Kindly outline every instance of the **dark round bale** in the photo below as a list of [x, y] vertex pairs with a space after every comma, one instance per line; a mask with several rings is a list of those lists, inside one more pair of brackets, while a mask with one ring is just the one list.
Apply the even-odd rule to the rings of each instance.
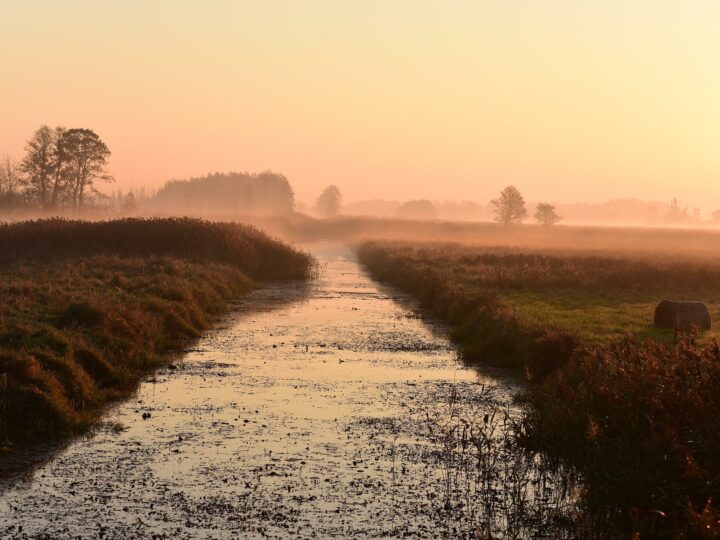
[[662, 300], [656, 308], [654, 319], [654, 327], [659, 328], [664, 328], [688, 330], [695, 327], [701, 330], [709, 330], [711, 327], [711, 319], [709, 311], [705, 303], [698, 301], [680, 301]]

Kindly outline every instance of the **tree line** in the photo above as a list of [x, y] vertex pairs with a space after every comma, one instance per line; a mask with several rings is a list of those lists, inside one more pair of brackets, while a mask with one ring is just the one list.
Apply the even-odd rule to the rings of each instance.
[[113, 178], [107, 171], [111, 151], [92, 129], [55, 127], [44, 125], [37, 129], [25, 146], [25, 156], [18, 162], [7, 156], [0, 164], [0, 207], [34, 209], [49, 211], [64, 209], [82, 211], [98, 193], [95, 186], [99, 182], [112, 182]]
[[[529, 216], [524, 199], [519, 190], [513, 186], [508, 186], [500, 192], [500, 197], [491, 201], [493, 208], [495, 221], [505, 225], [520, 223]], [[330, 185], [320, 194], [315, 203], [314, 211], [319, 217], [330, 218], [339, 216], [342, 204], [342, 196], [338, 186]], [[437, 215], [434, 205], [429, 200], [414, 200], [403, 203], [396, 213], [397, 217], [408, 219], [435, 219]], [[537, 205], [534, 217], [539, 224], [550, 227], [562, 219], [558, 214], [554, 205], [542, 201]]]
[[159, 189], [149, 203], [153, 209], [171, 213], [175, 212], [210, 215], [280, 215], [292, 212], [295, 206], [294, 193], [290, 184], [285, 176], [271, 171], [256, 174], [232, 172], [228, 173], [216, 173], [201, 177], [184, 180], [171, 180]]

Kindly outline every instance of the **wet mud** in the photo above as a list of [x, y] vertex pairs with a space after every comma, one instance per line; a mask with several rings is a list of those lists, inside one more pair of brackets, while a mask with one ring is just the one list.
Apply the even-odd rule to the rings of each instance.
[[347, 249], [324, 245], [316, 254], [327, 263], [320, 279], [310, 285], [292, 284], [256, 290], [185, 354], [141, 384], [135, 396], [110, 408], [100, 429], [51, 452], [51, 457], [21, 477], [3, 480], [0, 489], [0, 538], [485, 538], [488, 533], [519, 537], [553, 536], [552, 529], [572, 507], [572, 488], [543, 473], [539, 457], [520, 454], [508, 443], [509, 427], [520, 413], [511, 397], [518, 388], [514, 379], [464, 368], [440, 326], [420, 318], [411, 299], [371, 282]]

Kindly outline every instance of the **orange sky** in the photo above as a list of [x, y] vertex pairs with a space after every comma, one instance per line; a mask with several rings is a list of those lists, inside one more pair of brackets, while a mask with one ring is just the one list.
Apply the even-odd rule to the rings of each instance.
[[215, 171], [272, 169], [287, 174], [301, 200], [310, 201], [329, 183], [338, 184], [348, 201], [374, 197], [488, 200], [507, 183], [514, 183], [530, 200], [599, 201], [618, 196], [665, 200], [677, 195], [686, 205], [720, 209], [720, 1], [651, 0], [341, 1], [125, 0], [119, 3], [82, 0], [0, 0], [0, 154], [21, 155], [25, 141], [40, 124], [93, 128], [113, 150], [112, 169], [122, 189]]

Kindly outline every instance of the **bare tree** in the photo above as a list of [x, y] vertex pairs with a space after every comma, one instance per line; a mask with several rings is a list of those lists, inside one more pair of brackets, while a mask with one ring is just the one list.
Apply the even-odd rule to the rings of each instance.
[[15, 196], [22, 180], [19, 166], [13, 158], [9, 156], [5, 156], [0, 163], [0, 196]]
[[339, 215], [342, 202], [342, 196], [338, 187], [334, 185], [329, 185], [316, 200], [315, 209], [318, 214], [323, 217], [334, 217]]
[[63, 153], [67, 166], [68, 192], [73, 210], [82, 209], [87, 193], [94, 185], [96, 181], [112, 182], [113, 178], [106, 171], [107, 166], [111, 152], [105, 144], [94, 131], [87, 129], [70, 129], [63, 134], [62, 141]]
[[523, 219], [527, 217], [527, 211], [524, 199], [519, 191], [513, 186], [507, 186], [501, 193], [499, 199], [492, 200], [491, 203], [494, 206], [495, 220], [504, 225], [509, 225], [515, 223], [520, 223]]
[[536, 208], [535, 218], [540, 224], [544, 226], [549, 227], [553, 225], [562, 219], [557, 213], [554, 205], [547, 203], [539, 203]]
[[680, 207], [679, 203], [677, 198], [673, 198], [670, 203], [668, 211], [666, 212], [665, 219], [668, 222], [674, 224], [684, 223], [688, 222], [690, 218], [687, 207]]
[[56, 132], [49, 127], [43, 124], [26, 144], [26, 155], [20, 166], [21, 170], [25, 175], [28, 196], [42, 208], [47, 208], [50, 201], [50, 187], [53, 176], [54, 156], [56, 144]]

